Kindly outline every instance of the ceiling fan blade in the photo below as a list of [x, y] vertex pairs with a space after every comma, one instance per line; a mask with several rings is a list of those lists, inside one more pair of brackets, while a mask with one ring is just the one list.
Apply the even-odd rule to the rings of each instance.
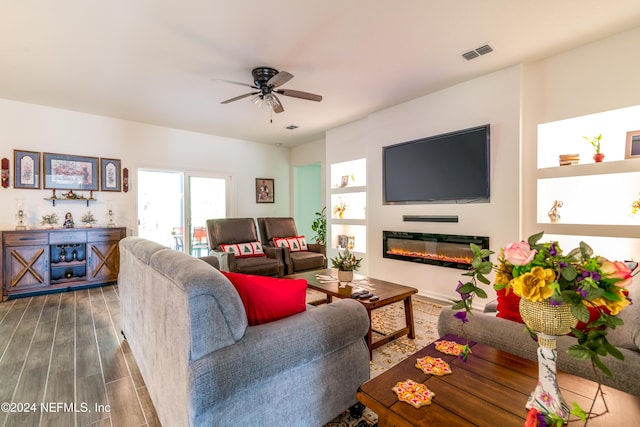
[[280, 89], [276, 91], [279, 94], [287, 96], [293, 97], [320, 102], [322, 100], [322, 96], [306, 92], [296, 90], [286, 89]]
[[216, 79], [214, 80], [237, 85], [239, 85], [249, 87], [255, 89], [259, 89], [259, 88], [253, 85], [245, 83], [233, 81], [222, 79]]
[[293, 75], [285, 71], [280, 71], [274, 76], [270, 78], [267, 82], [267, 84], [274, 87], [278, 87], [282, 85], [290, 80], [294, 77]]
[[284, 112], [284, 109], [282, 104], [279, 98], [272, 93], [273, 98], [277, 101], [277, 104], [273, 106], [272, 110], [274, 111], [272, 112], [279, 113]]
[[245, 98], [254, 95], [258, 94], [260, 92], [252, 92], [254, 93], [249, 93], [238, 96], [221, 102], [221, 104], [226, 104]]

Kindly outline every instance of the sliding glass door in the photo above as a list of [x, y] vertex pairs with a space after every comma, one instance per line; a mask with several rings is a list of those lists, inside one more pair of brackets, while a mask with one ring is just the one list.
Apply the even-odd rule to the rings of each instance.
[[205, 256], [208, 252], [208, 242], [206, 230], [206, 220], [210, 218], [222, 218], [230, 215], [231, 199], [231, 176], [194, 174], [180, 171], [163, 171], [144, 169], [138, 169], [138, 235], [142, 237], [194, 256]]

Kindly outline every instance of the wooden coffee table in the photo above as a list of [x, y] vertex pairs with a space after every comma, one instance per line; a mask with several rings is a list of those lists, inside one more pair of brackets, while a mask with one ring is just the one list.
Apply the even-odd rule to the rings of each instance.
[[[363, 384], [357, 393], [357, 400], [378, 414], [378, 427], [393, 426], [398, 427], [421, 426], [523, 426], [528, 411], [525, 407], [527, 400], [537, 383], [538, 368], [536, 363], [479, 343], [471, 343], [472, 352], [467, 361], [463, 362], [455, 356], [448, 356], [436, 350], [433, 343], [376, 377]], [[627, 425], [635, 423], [640, 419], [640, 398], [603, 385], [609, 412], [588, 421], [588, 427]], [[558, 381], [564, 397], [570, 407], [574, 401], [587, 412], [596, 393], [597, 383], [559, 371]], [[417, 409], [407, 403], [398, 400], [392, 389], [397, 383], [409, 379], [424, 384], [435, 393], [431, 404]], [[415, 367], [416, 358], [428, 356], [441, 358], [449, 363], [454, 373], [442, 377], [428, 376]], [[593, 412], [597, 414], [604, 412], [604, 404], [599, 396]], [[464, 339], [448, 334], [443, 339], [466, 343]], [[573, 426], [584, 425], [573, 416], [568, 425]]]
[[[406, 335], [411, 339], [415, 339], [415, 333], [411, 300], [413, 294], [417, 293], [417, 289], [373, 278], [358, 275], [354, 275], [354, 281], [364, 279], [375, 288], [370, 291], [380, 298], [376, 301], [370, 301], [366, 299], [357, 299], [366, 307], [369, 318], [370, 325], [367, 337], [367, 345], [371, 358], [372, 350], [400, 337]], [[303, 278], [307, 280], [309, 288], [326, 294], [326, 299], [319, 302], [324, 303], [331, 303], [333, 297], [340, 298], [350, 298], [354, 288], [358, 286], [356, 281], [355, 286], [348, 284], [342, 288], [338, 282], [322, 283], [315, 276], [320, 275], [337, 277], [337, 269], [322, 269], [285, 276], [289, 278]], [[397, 331], [385, 334], [372, 330], [371, 323], [371, 311], [398, 301], [404, 301], [405, 321], [405, 326]], [[383, 336], [373, 340], [374, 332]]]

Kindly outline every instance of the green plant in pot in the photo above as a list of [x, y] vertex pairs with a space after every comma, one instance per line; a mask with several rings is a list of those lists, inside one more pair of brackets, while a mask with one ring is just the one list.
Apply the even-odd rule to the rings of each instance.
[[326, 207], [322, 207], [324, 208], [320, 212], [315, 213], [316, 217], [311, 226], [312, 231], [316, 232], [316, 236], [314, 238], [315, 242], [321, 244], [326, 245]]
[[353, 279], [353, 272], [359, 268], [363, 258], [358, 258], [347, 249], [346, 248], [343, 252], [339, 252], [337, 256], [331, 259], [332, 267], [338, 269], [338, 278], [339, 282], [351, 282]]
[[595, 162], [602, 162], [604, 158], [604, 154], [602, 153], [601, 152], [601, 145], [602, 133], [597, 136], [592, 138], [585, 136], [582, 137], [591, 144], [595, 151], [593, 158]]

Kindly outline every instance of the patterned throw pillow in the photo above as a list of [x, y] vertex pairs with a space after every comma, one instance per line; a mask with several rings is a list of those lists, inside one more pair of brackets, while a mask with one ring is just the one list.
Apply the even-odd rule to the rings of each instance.
[[220, 247], [224, 252], [233, 253], [236, 258], [249, 257], [260, 257], [265, 256], [262, 246], [261, 242], [247, 242], [249, 243], [229, 244], [221, 244]]
[[294, 236], [296, 237], [276, 238], [273, 239], [274, 245], [275, 247], [289, 248], [291, 252], [304, 251], [308, 251], [308, 248], [305, 236]]

